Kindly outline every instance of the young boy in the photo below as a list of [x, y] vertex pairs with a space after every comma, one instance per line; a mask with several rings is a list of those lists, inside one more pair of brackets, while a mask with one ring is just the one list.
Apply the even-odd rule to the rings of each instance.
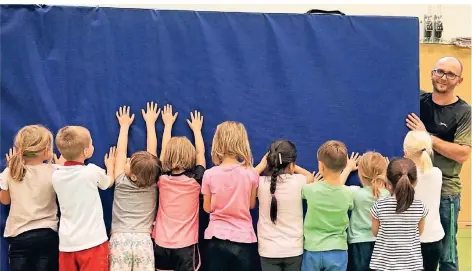
[[53, 173], [52, 180], [53, 186], [58, 198], [61, 214], [59, 230], [59, 271], [108, 271], [108, 239], [103, 218], [103, 211], [101, 201], [97, 187], [104, 190], [110, 187], [114, 181], [114, 169], [115, 149], [111, 147], [109, 155], [105, 155], [105, 163], [108, 175], [101, 168], [93, 164], [84, 165], [84, 161], [93, 155], [94, 149], [90, 133], [86, 128], [78, 126], [67, 126], [59, 130], [56, 139], [56, 144], [65, 161], [63, 167], [59, 168]]
[[307, 200], [308, 208], [305, 219], [304, 226], [304, 252], [302, 264], [302, 270], [346, 270], [348, 258], [347, 249], [347, 235], [346, 230], [349, 224], [348, 211], [353, 208], [353, 197], [351, 193], [340, 180], [341, 174], [347, 163], [347, 151], [346, 147], [342, 142], [336, 141], [328, 141], [320, 147], [317, 154], [318, 160], [319, 173], [323, 176], [323, 181], [305, 185], [302, 190], [302, 197]]

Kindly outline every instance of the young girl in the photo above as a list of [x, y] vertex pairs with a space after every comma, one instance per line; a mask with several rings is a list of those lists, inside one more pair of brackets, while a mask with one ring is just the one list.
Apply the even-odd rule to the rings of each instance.
[[172, 107], [168, 105], [164, 109], [162, 118], [165, 125], [162, 143], [161, 159], [163, 166], [164, 175], [160, 176], [158, 183], [159, 195], [159, 206], [153, 236], [155, 240], [155, 266], [157, 270], [194, 271], [200, 268], [200, 256], [198, 245], [200, 194], [202, 180], [206, 165], [204, 143], [201, 131], [203, 123], [203, 118], [199, 112], [191, 113], [191, 121], [187, 121], [194, 134], [195, 146], [185, 137], [171, 137], [172, 127], [177, 116], [172, 114]]
[[130, 107], [121, 107], [116, 114], [120, 127], [116, 152], [115, 171], [116, 176], [112, 217], [111, 236], [109, 244], [109, 261], [110, 271], [154, 271], [154, 256], [151, 232], [156, 213], [157, 193], [156, 182], [161, 172], [161, 165], [157, 155], [157, 139], [155, 129], [155, 123], [160, 112], [157, 108], [157, 104], [147, 103], [147, 111], [141, 110], [147, 128], [147, 152], [140, 151], [133, 154], [129, 160], [126, 157], [129, 129], [134, 119], [134, 115], [130, 116]]
[[38, 125], [30, 125], [22, 128], [17, 134], [14, 141], [14, 149], [7, 156], [7, 167], [0, 176], [0, 199], [3, 204], [11, 204], [9, 215], [7, 219], [4, 234], [10, 244], [9, 253], [10, 270], [19, 271], [51, 271], [58, 270], [59, 241], [58, 236], [58, 223], [56, 197], [52, 184], [52, 174], [55, 168], [51, 163], [44, 163], [44, 161], [51, 161], [53, 157], [53, 137], [51, 132], [45, 127]]
[[259, 179], [258, 173], [252, 167], [252, 156], [247, 133], [242, 123], [227, 121], [217, 126], [213, 141], [211, 155], [215, 167], [206, 171], [203, 178], [202, 191], [204, 198], [204, 210], [210, 214], [210, 221], [205, 233], [205, 239], [209, 239], [208, 244], [208, 270], [251, 270], [252, 243], [257, 242], [249, 210], [255, 206]]
[[425, 219], [425, 224], [424, 231], [420, 238], [424, 269], [426, 271], [436, 271], [438, 266], [441, 249], [441, 241], [445, 234], [441, 224], [439, 211], [442, 181], [442, 173], [440, 169], [433, 166], [430, 155], [433, 153], [431, 137], [427, 132], [421, 131], [410, 131], [405, 138], [404, 143], [404, 147], [405, 157], [410, 159], [415, 163], [418, 172], [417, 183], [415, 190], [415, 197], [423, 202], [429, 210], [428, 214]]
[[[387, 197], [390, 193], [387, 189], [386, 177], [387, 159], [377, 152], [367, 152], [358, 159], [358, 154], [352, 154], [345, 171], [347, 173], [357, 169], [362, 186], [347, 186], [353, 192], [354, 204], [349, 223], [348, 234], [348, 270], [357, 271], [362, 271], [369, 270], [369, 266], [375, 242], [375, 238], [372, 234], [372, 219], [370, 213], [373, 203], [378, 199]], [[344, 183], [347, 180], [347, 174], [343, 174], [346, 178], [343, 178]]]
[[393, 191], [393, 195], [376, 201], [371, 209], [372, 221], [372, 232], [376, 239], [370, 264], [370, 268], [376, 270], [423, 270], [423, 264], [421, 250], [420, 235], [422, 234], [424, 226], [424, 219], [428, 212], [424, 204], [419, 200], [414, 199], [415, 193], [414, 187], [417, 182], [417, 172], [415, 164], [410, 160], [406, 158], [397, 158], [390, 162], [387, 169], [387, 177], [391, 184]]
[[295, 145], [291, 142], [287, 140], [278, 140], [271, 143], [268, 154], [261, 162], [258, 168], [266, 169], [265, 176], [259, 177], [259, 186], [257, 194], [259, 201], [258, 242], [262, 271], [283, 270], [300, 270], [301, 266], [303, 250], [303, 211], [301, 191], [303, 185], [313, 181], [313, 175], [309, 172], [295, 165], [297, 157], [297, 151]]

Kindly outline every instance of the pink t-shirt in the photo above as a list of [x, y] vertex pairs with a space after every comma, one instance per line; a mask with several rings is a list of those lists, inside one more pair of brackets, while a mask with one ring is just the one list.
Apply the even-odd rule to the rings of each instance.
[[152, 235], [157, 245], [166, 248], [182, 248], [198, 243], [199, 204], [200, 186], [199, 182], [201, 181], [205, 169], [201, 166], [197, 166], [193, 172], [187, 172], [177, 175], [161, 175], [158, 182], [159, 198], [159, 206], [154, 229]]
[[241, 243], [253, 243], [257, 242], [257, 238], [255, 234], [250, 213], [250, 200], [252, 188], [258, 188], [259, 176], [252, 168], [247, 168], [240, 165], [231, 165], [229, 166], [216, 166], [206, 171], [203, 178], [202, 190], [202, 194], [207, 195], [211, 195], [211, 206], [210, 221], [204, 235], [205, 239], [209, 239], [216, 238]]

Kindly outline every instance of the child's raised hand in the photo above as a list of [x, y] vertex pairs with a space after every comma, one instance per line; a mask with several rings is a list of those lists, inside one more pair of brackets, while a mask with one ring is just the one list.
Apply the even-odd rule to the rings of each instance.
[[7, 152], [6, 156], [7, 166], [11, 158], [15, 155], [16, 155], [16, 148], [14, 147], [12, 148], [10, 148], [8, 154]]
[[195, 112], [191, 112], [191, 120], [190, 122], [187, 118], [187, 122], [190, 127], [193, 131], [199, 131], [202, 129], [203, 121], [203, 117], [199, 111], [195, 110]]
[[323, 181], [323, 176], [319, 173], [321, 172], [315, 173], [317, 172], [313, 172], [313, 182], [316, 182]]
[[158, 107], [157, 103], [151, 102], [149, 103], [148, 101], [147, 106], [147, 110], [142, 109], [142, 114], [144, 119], [146, 123], [150, 122], [154, 123], [156, 122], [161, 111], [161, 109], [158, 109]]
[[62, 155], [58, 158], [56, 154], [54, 152], [54, 163], [60, 165], [62, 165], [63, 166], [66, 160]]
[[130, 116], [130, 107], [128, 107], [124, 106], [119, 108], [119, 111], [116, 112], [116, 116], [121, 127], [122, 126], [131, 126], [131, 125], [134, 120], [135, 115], [134, 114]]
[[104, 161], [105, 165], [108, 170], [112, 168], [114, 168], [116, 155], [116, 147], [111, 147], [109, 153], [105, 154]]
[[172, 126], [174, 123], [178, 115], [178, 112], [176, 112], [173, 116], [172, 111], [172, 105], [166, 105], [163, 110], [162, 115], [162, 119], [165, 125], [168, 126], [168, 125]]
[[351, 172], [356, 170], [358, 169], [358, 165], [357, 164], [360, 157], [359, 153], [353, 153], [355, 152], [351, 153], [351, 157], [348, 156], [347, 165], [346, 164], [346, 169], [350, 170]]

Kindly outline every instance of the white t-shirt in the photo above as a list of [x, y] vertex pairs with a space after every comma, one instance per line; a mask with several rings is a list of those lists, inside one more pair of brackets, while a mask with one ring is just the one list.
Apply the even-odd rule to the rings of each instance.
[[427, 243], [439, 241], [444, 237], [444, 231], [441, 224], [439, 211], [442, 182], [442, 173], [440, 169], [434, 166], [431, 170], [425, 173], [418, 169], [417, 184], [415, 188], [415, 198], [423, 202], [429, 210], [429, 212], [425, 219], [424, 229], [423, 233], [420, 237], [421, 243]]
[[272, 197], [270, 190], [270, 176], [260, 177], [259, 182], [258, 196], [259, 200], [259, 217], [257, 229], [258, 231], [258, 248], [260, 256], [270, 258], [281, 258], [298, 256], [303, 254], [303, 243], [304, 239], [303, 232], [303, 222], [302, 187], [306, 182], [306, 176], [299, 174], [282, 174], [276, 184], [275, 196], [277, 200], [277, 219], [275, 225], [270, 218], [270, 208]]
[[97, 186], [103, 190], [110, 186], [110, 181], [104, 170], [93, 164], [89, 164], [86, 166], [80, 165], [66, 166], [58, 168], [53, 174], [52, 179], [53, 186], [58, 198], [61, 213], [59, 229], [59, 250], [65, 252], [73, 252], [88, 249], [99, 245], [108, 240], [104, 222], [102, 205]]

